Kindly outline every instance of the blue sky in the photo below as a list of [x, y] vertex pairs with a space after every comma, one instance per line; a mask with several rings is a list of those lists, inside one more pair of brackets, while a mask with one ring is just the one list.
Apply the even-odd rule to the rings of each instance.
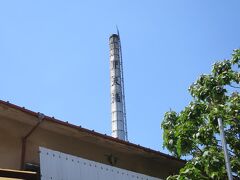
[[126, 100], [127, 112], [129, 141], [157, 150], [165, 152], [162, 148], [162, 133], [160, 126], [164, 113], [170, 109], [180, 111], [188, 104], [191, 98], [187, 90], [191, 83], [201, 74], [210, 72], [211, 66], [215, 61], [230, 57], [233, 49], [240, 47], [240, 16], [239, 11], [240, 1], [236, 0], [223, 1], [191, 0], [151, 0], [145, 1], [129, 0], [104, 0], [100, 1], [94, 0], [83, 1], [75, 0], [43, 0], [39, 1], [25, 0], [9, 0], [0, 2], [0, 44], [1, 80], [0, 99], [22, 106], [34, 111], [43, 113], [102, 133], [111, 134], [110, 111], [110, 83], [108, 38], [111, 34], [116, 32], [116, 24], [119, 28], [121, 36], [124, 66]]

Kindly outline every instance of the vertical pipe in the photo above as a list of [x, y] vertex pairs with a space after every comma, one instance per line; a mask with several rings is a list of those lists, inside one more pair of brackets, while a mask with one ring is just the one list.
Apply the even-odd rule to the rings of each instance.
[[124, 111], [123, 104], [122, 87], [122, 83], [120, 55], [120, 45], [119, 36], [116, 34], [112, 34], [114, 35], [111, 35], [109, 40], [110, 50], [110, 69], [111, 89], [111, 109], [112, 129], [112, 136], [116, 138], [118, 138], [122, 140], [126, 140], [125, 136], [126, 138], [124, 123], [124, 114], [123, 109]]
[[38, 113], [38, 121], [36, 125], [22, 138], [22, 143], [21, 158], [21, 170], [24, 170], [24, 166], [26, 153], [26, 146], [27, 140], [39, 126], [43, 121], [44, 117], [45, 117], [44, 114]]
[[232, 180], [233, 179], [232, 174], [230, 162], [228, 153], [227, 149], [227, 145], [226, 143], [224, 130], [222, 122], [222, 119], [220, 118], [218, 118], [218, 122], [220, 133], [222, 145], [224, 153], [226, 167], [228, 176], [228, 180]]

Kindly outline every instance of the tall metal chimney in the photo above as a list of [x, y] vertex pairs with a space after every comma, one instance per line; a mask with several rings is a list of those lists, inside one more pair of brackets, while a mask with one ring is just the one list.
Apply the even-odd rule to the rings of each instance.
[[110, 49], [110, 68], [111, 90], [111, 109], [112, 131], [112, 137], [127, 141], [128, 140], [127, 133], [126, 111], [125, 104], [124, 82], [122, 58], [121, 45], [119, 33], [117, 34], [112, 34], [109, 39]]

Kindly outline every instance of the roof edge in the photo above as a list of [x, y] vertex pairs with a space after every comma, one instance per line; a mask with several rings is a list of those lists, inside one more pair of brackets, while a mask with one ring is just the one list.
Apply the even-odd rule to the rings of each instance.
[[[153, 154], [162, 156], [166, 158], [178, 161], [184, 163], [186, 163], [186, 161], [164, 153], [148, 148], [144, 147], [140, 145], [135, 144], [128, 141], [124, 141], [107, 135], [106, 134], [102, 134], [93, 130], [90, 130], [77, 125], [71, 124], [67, 122], [62, 121], [46, 115], [45, 114], [44, 119], [47, 120], [47, 121], [55, 123], [82, 131], [93, 135], [98, 137], [106, 139], [112, 141], [122, 144], [130, 146], [144, 151], [148, 153], [153, 153]], [[11, 103], [8, 101], [6, 101], [0, 100], [0, 104], [2, 104], [10, 107], [28, 114], [33, 116], [38, 117], [39, 113], [29, 110], [24, 107], [21, 107]]]

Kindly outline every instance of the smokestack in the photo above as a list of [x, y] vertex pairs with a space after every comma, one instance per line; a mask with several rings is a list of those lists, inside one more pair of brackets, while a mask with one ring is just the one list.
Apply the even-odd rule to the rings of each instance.
[[119, 34], [114, 34], [109, 37], [110, 50], [110, 68], [111, 90], [111, 110], [112, 132], [112, 137], [127, 141], [127, 129], [126, 116], [125, 101], [124, 86], [123, 69], [122, 60], [121, 45], [120, 38]]

